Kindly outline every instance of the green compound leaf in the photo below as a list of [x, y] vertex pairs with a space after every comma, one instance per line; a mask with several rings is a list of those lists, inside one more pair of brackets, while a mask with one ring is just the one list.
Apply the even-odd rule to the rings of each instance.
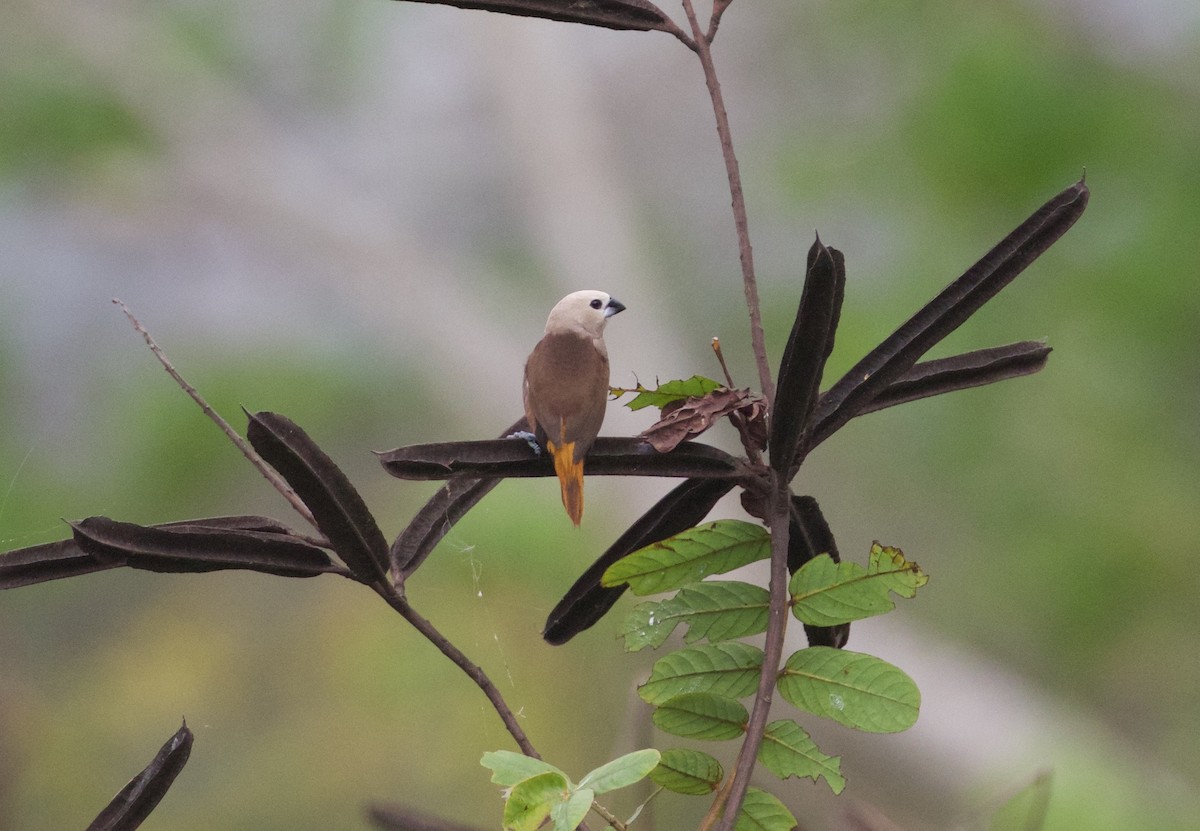
[[738, 638], [766, 631], [769, 593], [761, 587], [737, 581], [706, 581], [683, 587], [675, 596], [659, 601], [650, 601], [637, 605], [626, 619], [623, 634], [627, 651], [636, 651], [648, 646], [654, 648], [661, 646], [679, 623], [689, 627], [684, 639], [688, 644], [704, 639], [714, 642]]
[[554, 773], [560, 776], [566, 781], [567, 777], [563, 771], [544, 761], [512, 751], [501, 750], [483, 753], [480, 764], [494, 772], [490, 782], [504, 786], [510, 787], [532, 777], [545, 773]]
[[631, 785], [646, 777], [660, 762], [660, 752], [655, 749], [644, 749], [624, 755], [597, 768], [584, 776], [579, 783], [578, 788], [588, 788], [598, 794], [604, 793]]
[[791, 831], [797, 827], [797, 820], [780, 801], [768, 792], [750, 786], [746, 792], [745, 797], [734, 827], [734, 831]]
[[710, 693], [686, 693], [664, 701], [654, 712], [652, 718], [655, 725], [661, 730], [681, 737], [710, 740], [724, 740], [736, 738], [743, 733], [748, 719], [748, 713], [745, 707], [734, 699]]
[[835, 563], [829, 555], [823, 554], [811, 560], [795, 573], [789, 587], [793, 604], [793, 614], [804, 623], [817, 626], [832, 626], [888, 612], [894, 608], [890, 592], [908, 598], [915, 596], [916, 590], [927, 583], [928, 577], [916, 563], [907, 561], [899, 549], [873, 543], [867, 567], [851, 562]]
[[649, 777], [655, 784], [673, 792], [688, 795], [706, 795], [716, 790], [723, 778], [723, 769], [719, 762], [711, 756], [703, 752], [687, 749], [670, 749], [662, 752], [658, 766], [650, 772]]
[[602, 576], [602, 586], [614, 587], [627, 583], [636, 595], [644, 595], [672, 591], [701, 580], [710, 575], [723, 573], [753, 562], [767, 558], [771, 554], [769, 533], [761, 526], [738, 520], [719, 520], [692, 528], [633, 552], [610, 566]]
[[917, 721], [921, 694], [912, 679], [900, 669], [882, 660], [866, 654], [818, 646], [800, 650], [788, 658], [778, 680], [778, 688], [784, 699], [799, 708], [859, 730], [882, 733], [903, 731]]
[[553, 824], [554, 831], [575, 831], [590, 809], [595, 795], [591, 789], [581, 788], [568, 796], [552, 808], [550, 814]]
[[[721, 387], [720, 382], [698, 375], [685, 380], [674, 380], [663, 383], [655, 390], [648, 389], [639, 384], [634, 391], [638, 393], [631, 401], [627, 402], [625, 406], [634, 411], [650, 406], [661, 408], [671, 403], [695, 397], [701, 397]], [[631, 390], [621, 390], [613, 389], [614, 397], [618, 397]]]
[[750, 695], [757, 688], [763, 657], [762, 649], [737, 641], [686, 648], [664, 656], [655, 663], [650, 677], [638, 690], [639, 694], [647, 703], [657, 706], [676, 696], [693, 692], [708, 692], [736, 699]]
[[772, 722], [766, 726], [758, 757], [759, 761], [779, 778], [786, 779], [791, 776], [808, 777], [816, 781], [823, 776], [835, 794], [840, 794], [846, 785], [845, 780], [840, 771], [840, 757], [831, 757], [822, 753], [809, 736], [795, 721], [785, 719]]
[[503, 828], [507, 831], [536, 831], [550, 816], [552, 811], [567, 800], [569, 784], [561, 774], [554, 772], [546, 772], [521, 781], [513, 787], [506, 801], [503, 816]]

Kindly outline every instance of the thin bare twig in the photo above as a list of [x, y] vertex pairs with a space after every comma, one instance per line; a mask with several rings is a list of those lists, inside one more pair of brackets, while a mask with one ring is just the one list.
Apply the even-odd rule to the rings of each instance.
[[698, 831], [709, 831], [718, 820], [722, 814], [734, 780], [736, 776], [736, 769], [725, 780], [719, 789], [716, 797], [699, 826]]
[[432, 644], [466, 674], [481, 690], [488, 699], [522, 752], [528, 756], [540, 759], [540, 755], [533, 746], [517, 721], [515, 715], [486, 673], [455, 646], [428, 620], [422, 616], [391, 586], [375, 587], [382, 598]]
[[709, 44], [713, 42], [723, 14], [730, 4], [732, 0], [714, 0], [712, 10], [709, 28], [705, 37]]
[[608, 826], [616, 831], [627, 831], [628, 826], [613, 814], [606, 808], [599, 803], [593, 800], [591, 810], [599, 815], [604, 819]]
[[770, 370], [766, 349], [745, 203], [738, 162], [734, 151], [729, 121], [712, 57], [710, 41], [701, 29], [692, 0], [682, 0], [690, 24], [712, 104], [729, 184], [745, 294], [751, 327], [752, 346], [758, 369], [761, 390], [769, 405], [773, 407], [775, 387]]
[[719, 338], [713, 336], [712, 341], [712, 348], [723, 371], [728, 387], [732, 389], [735, 385], [723, 355], [720, 343]]
[[698, 49], [696, 42], [664, 14], [668, 21], [667, 27], [662, 30], [673, 35], [692, 51], [697, 53]]
[[[258, 454], [204, 398], [184, 379], [146, 329], [119, 298], [113, 298], [112, 302], [120, 308], [135, 329], [143, 338], [154, 355], [166, 371], [189, 397], [200, 407], [205, 416], [214, 422], [247, 459], [293, 507], [302, 518], [316, 529], [316, 523], [314, 517], [291, 487]], [[323, 540], [321, 544], [327, 547], [329, 542]]]

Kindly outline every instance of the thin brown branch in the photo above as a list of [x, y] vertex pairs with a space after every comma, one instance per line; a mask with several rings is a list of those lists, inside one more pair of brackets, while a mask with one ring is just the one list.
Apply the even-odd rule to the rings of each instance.
[[599, 803], [593, 800], [591, 807], [592, 810], [604, 819], [608, 826], [616, 831], [627, 831], [628, 826], [618, 818], [610, 811]]
[[763, 661], [759, 685], [734, 772], [722, 819], [716, 827], [718, 831], [732, 831], [755, 764], [769, 714], [782, 657], [788, 614], [788, 573], [787, 566], [789, 542], [790, 508], [790, 493], [785, 476], [772, 470], [773, 487], [769, 504], [772, 551], [769, 589], [770, 599]]
[[515, 715], [486, 673], [455, 646], [428, 620], [422, 616], [391, 586], [376, 587], [384, 600], [432, 644], [466, 674], [480, 689], [489, 700], [522, 753], [533, 758], [541, 758], [518, 723]]
[[721, 784], [716, 797], [699, 826], [698, 831], [709, 831], [720, 818], [729, 795], [733, 782], [736, 777], [736, 770]]
[[722, 17], [732, 0], [714, 0], [712, 10], [709, 27], [705, 37], [707, 41], [711, 44], [715, 38]]
[[712, 104], [731, 195], [732, 208], [738, 241], [745, 296], [750, 320], [752, 346], [758, 368], [761, 390], [770, 405], [774, 402], [774, 381], [770, 371], [766, 350], [746, 209], [738, 162], [734, 151], [730, 125], [712, 57], [710, 40], [701, 29], [692, 0], [683, 0], [683, 5], [692, 29], [697, 54], [701, 63]]
[[[154, 355], [166, 371], [180, 387], [200, 408], [206, 417], [214, 422], [247, 459], [292, 506], [302, 518], [315, 528], [316, 522], [311, 513], [291, 487], [285, 482], [231, 426], [179, 373], [147, 330], [120, 299], [113, 298], [112, 303], [118, 305], [135, 329], [143, 338]], [[328, 542], [323, 540], [322, 545], [328, 546]]]
[[712, 348], [721, 367], [729, 388], [733, 388], [736, 386], [733, 380], [725, 360], [720, 343], [719, 338], [713, 336], [712, 341]]

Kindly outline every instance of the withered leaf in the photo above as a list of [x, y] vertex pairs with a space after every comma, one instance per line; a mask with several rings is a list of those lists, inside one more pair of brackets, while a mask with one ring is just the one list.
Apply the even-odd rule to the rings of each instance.
[[669, 452], [682, 442], [705, 432], [723, 417], [738, 417], [744, 426], [738, 428], [757, 432], [761, 439], [760, 447], [766, 442], [766, 403], [762, 396], [748, 389], [734, 389], [720, 387], [701, 397], [691, 398], [669, 404], [662, 409], [663, 417], [642, 433], [641, 437], [661, 453]]

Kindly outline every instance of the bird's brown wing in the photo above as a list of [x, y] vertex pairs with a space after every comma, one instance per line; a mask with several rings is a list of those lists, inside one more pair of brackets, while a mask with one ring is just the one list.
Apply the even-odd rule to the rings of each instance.
[[604, 418], [609, 386], [609, 368], [607, 356], [598, 350], [592, 339], [572, 333], [547, 334], [535, 347], [526, 364], [524, 394], [526, 414], [537, 437], [544, 443], [550, 439], [558, 448], [574, 442], [574, 460], [582, 459], [598, 434]]

